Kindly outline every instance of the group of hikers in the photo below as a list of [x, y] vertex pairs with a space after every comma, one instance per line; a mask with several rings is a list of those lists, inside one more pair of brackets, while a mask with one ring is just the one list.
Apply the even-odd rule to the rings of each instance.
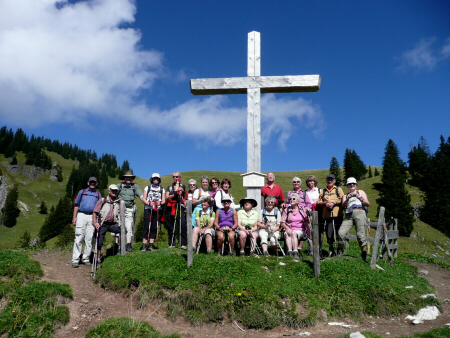
[[250, 244], [250, 255], [258, 254], [269, 255], [269, 247], [274, 254], [280, 249], [285, 254], [279, 242], [283, 236], [288, 256], [298, 258], [304, 242], [311, 238], [311, 212], [317, 209], [319, 216], [319, 235], [321, 249], [324, 235], [329, 246], [328, 256], [343, 256], [345, 237], [355, 225], [362, 260], [366, 260], [367, 254], [366, 229], [367, 209], [370, 204], [365, 192], [357, 189], [357, 180], [351, 176], [345, 183], [349, 191], [346, 195], [341, 188], [335, 185], [336, 181], [334, 175], [330, 174], [326, 177], [326, 187], [319, 190], [317, 178], [312, 174], [306, 178], [307, 189], [302, 190], [302, 180], [296, 176], [292, 180], [293, 188], [287, 194], [286, 200], [280, 186], [275, 183], [275, 176], [272, 172], [267, 175], [267, 183], [261, 188], [260, 213], [253, 209], [259, 204], [254, 198], [244, 197], [236, 205], [233, 197], [230, 193], [231, 181], [227, 178], [220, 180], [215, 177], [201, 176], [199, 187], [195, 179], [189, 179], [187, 187], [181, 183], [182, 175], [178, 172], [172, 173], [173, 183], [165, 189], [161, 185], [161, 176], [157, 173], [153, 173], [150, 179], [150, 184], [142, 191], [140, 187], [132, 181], [137, 177], [129, 171], [124, 174], [120, 184], [110, 184], [107, 197], [103, 197], [96, 189], [98, 182], [95, 177], [88, 178], [88, 188], [80, 190], [74, 202], [73, 223], [76, 226], [72, 260], [72, 267], [79, 267], [83, 241], [86, 246], [80, 262], [85, 265], [91, 265], [90, 260], [94, 235], [95, 234], [98, 255], [94, 259], [99, 263], [101, 258], [100, 254], [107, 231], [119, 235], [122, 223], [125, 227], [126, 241], [126, 251], [132, 251], [132, 240], [137, 209], [135, 200], [137, 196], [144, 204], [144, 222], [141, 252], [155, 250], [155, 239], [158, 245], [160, 221], [165, 221], [168, 237], [168, 248], [174, 247], [177, 239], [174, 235], [178, 232], [178, 243], [181, 248], [187, 250], [187, 201], [192, 201], [193, 250], [198, 252], [204, 239], [207, 254], [212, 253], [214, 241], [219, 255], [234, 255], [236, 241], [239, 245], [239, 255], [244, 257], [247, 240]]

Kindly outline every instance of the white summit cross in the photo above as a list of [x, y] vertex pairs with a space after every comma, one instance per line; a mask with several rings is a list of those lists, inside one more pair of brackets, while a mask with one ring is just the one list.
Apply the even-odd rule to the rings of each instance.
[[[191, 93], [195, 95], [236, 94], [247, 94], [247, 172], [259, 174], [261, 167], [261, 141], [260, 118], [261, 111], [260, 104], [260, 99], [261, 93], [313, 92], [319, 91], [321, 79], [319, 75], [287, 76], [261, 76], [261, 53], [260, 32], [253, 31], [248, 34], [248, 58], [247, 77], [222, 78], [200, 79], [191, 79]], [[247, 188], [247, 195], [255, 199], [259, 205], [260, 197], [259, 188], [253, 186]]]

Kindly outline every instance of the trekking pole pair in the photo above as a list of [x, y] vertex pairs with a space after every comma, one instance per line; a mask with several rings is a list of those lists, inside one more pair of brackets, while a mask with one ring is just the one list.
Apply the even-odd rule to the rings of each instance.
[[225, 243], [227, 243], [229, 247], [229, 252], [231, 252], [231, 245], [229, 241], [229, 230], [222, 230], [223, 232], [223, 239], [221, 253], [222, 257], [224, 255], [224, 251]]
[[96, 229], [96, 237], [94, 253], [92, 268], [91, 273], [92, 277], [95, 278], [98, 264], [98, 245], [99, 229]]
[[251, 231], [251, 227], [250, 229], [246, 229], [245, 231], [249, 231], [250, 230], [250, 234], [248, 234], [248, 236], [250, 239], [250, 248], [251, 252], [256, 252], [256, 254], [261, 255], [263, 254], [257, 245], [255, 238], [253, 236], [253, 232]]
[[277, 248], [277, 258], [278, 256], [278, 248], [280, 249], [283, 255], [284, 258], [285, 254], [285, 253], [281, 246], [275, 233], [271, 228], [269, 224], [265, 224], [268, 226], [268, 234], [269, 234], [268, 238], [272, 237], [276, 240], [275, 241]]

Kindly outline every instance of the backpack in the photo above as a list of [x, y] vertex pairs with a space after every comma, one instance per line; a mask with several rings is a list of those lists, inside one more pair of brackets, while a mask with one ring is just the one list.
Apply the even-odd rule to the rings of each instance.
[[[199, 219], [203, 218], [202, 217], [202, 215], [207, 215], [208, 220], [211, 216], [213, 211], [212, 210], [210, 206], [208, 209], [208, 212], [207, 213], [203, 212], [203, 209], [200, 209], [199, 214]], [[202, 227], [203, 227], [201, 223], [200, 225]]]
[[229, 209], [232, 211], [230, 216], [224, 217], [222, 217], [222, 213], [223, 209], [220, 209], [219, 214], [219, 223], [221, 219], [226, 219], [233, 218], [234, 216], [234, 209], [232, 208]]
[[[119, 188], [117, 196], [119, 196], [121, 191], [123, 188], [125, 181], [122, 181]], [[136, 190], [134, 182], [130, 182], [132, 183], [130, 184], [133, 190], [134, 196], [135, 194], [135, 192]]]
[[[88, 188], [86, 188], [82, 190], [82, 195], [81, 193], [79, 205], [81, 205], [81, 201], [87, 189]], [[100, 200], [100, 194], [98, 190], [96, 190], [97, 196], [97, 202], [98, 200], [99, 198]], [[76, 207], [75, 202], [78, 196], [77, 194], [74, 198], [73, 205], [74, 203], [74, 207], [75, 205]]]
[[264, 207], [263, 212], [263, 219], [265, 220], [265, 224], [268, 220], [267, 221], [267, 216], [271, 217], [275, 217], [275, 221], [277, 218], [278, 210], [276, 207], [274, 210], [274, 215], [267, 215], [266, 217], [266, 210]]
[[[306, 197], [306, 190], [302, 190], [303, 192], [303, 201], [305, 201]], [[292, 190], [293, 191], [288, 191], [287, 196], [287, 200], [289, 200], [290, 194], [294, 191]]]
[[[328, 189], [322, 189], [322, 200], [324, 200], [325, 195], [325, 191]], [[335, 192], [337, 197], [340, 198], [338, 193], [339, 187], [340, 186], [336, 186], [336, 188]]]

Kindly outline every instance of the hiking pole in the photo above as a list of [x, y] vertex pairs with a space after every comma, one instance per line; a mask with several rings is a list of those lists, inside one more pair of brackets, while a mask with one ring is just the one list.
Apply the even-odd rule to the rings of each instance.
[[150, 213], [151, 213], [150, 218], [148, 229], [147, 241], [147, 245], [146, 250], [148, 251], [150, 236], [150, 231], [152, 220], [152, 215], [153, 209], [149, 209], [151, 210]]
[[172, 236], [171, 247], [175, 246], [174, 245], [175, 234], [176, 224], [177, 217], [178, 213], [178, 210], [175, 206], [176, 214], [175, 212], [175, 216], [172, 232]]
[[224, 250], [225, 244], [228, 240], [228, 230], [223, 230], [223, 239], [221, 251], [221, 255], [223, 256], [224, 254]]
[[94, 257], [92, 267], [91, 274], [95, 279], [96, 274], [98, 259], [98, 239], [99, 229], [96, 229], [96, 239], [94, 253]]
[[335, 243], [337, 238], [336, 237], [336, 233], [334, 219], [334, 211], [332, 208], [331, 212], [332, 218], [332, 223], [334, 236], [332, 246], [333, 244], [333, 251], [336, 253]]
[[181, 248], [181, 236], [182, 238], [181, 234], [182, 236], [181, 231], [181, 202], [180, 200], [179, 211], [179, 248]]
[[159, 208], [156, 209], [157, 215], [157, 221], [156, 219], [157, 227], [157, 249], [159, 249]]

